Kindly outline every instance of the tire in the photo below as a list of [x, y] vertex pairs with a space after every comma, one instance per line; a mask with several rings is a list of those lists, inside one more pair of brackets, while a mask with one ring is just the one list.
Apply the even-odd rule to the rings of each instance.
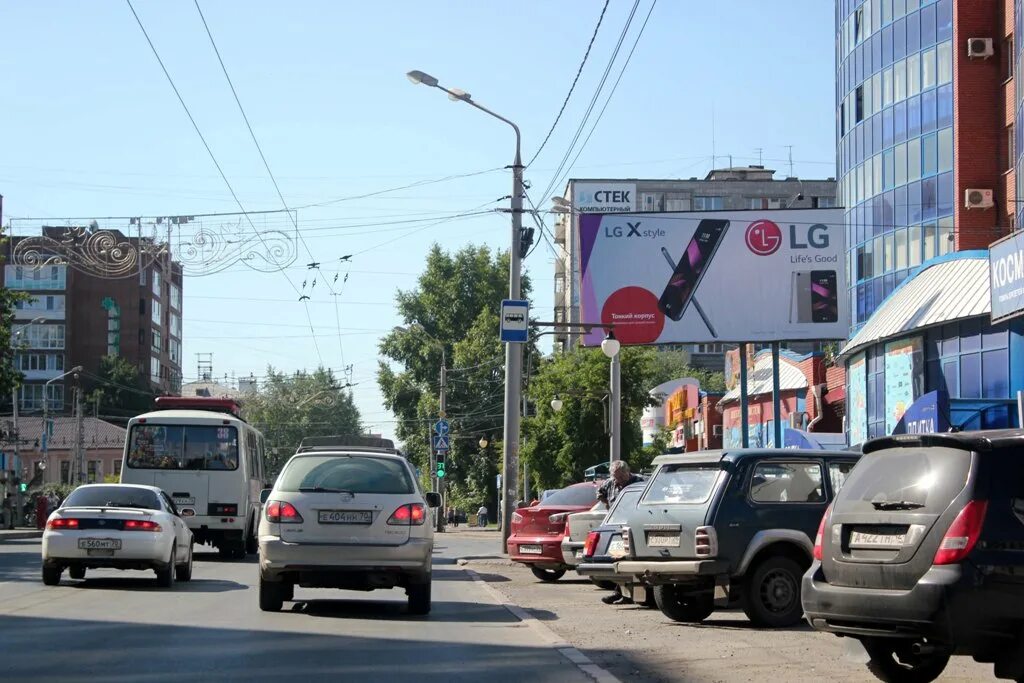
[[174, 545], [172, 544], [169, 561], [166, 567], [162, 568], [156, 570], [157, 584], [159, 587], [168, 589], [173, 587], [175, 576], [176, 554]]
[[258, 554], [258, 548], [257, 527], [255, 521], [251, 525], [249, 532], [246, 537], [245, 544], [245, 551], [249, 554]]
[[295, 586], [291, 583], [286, 583], [282, 585], [282, 599], [285, 601], [290, 601], [294, 600], [294, 590]]
[[429, 613], [431, 609], [431, 583], [429, 580], [425, 583], [413, 584], [408, 586], [407, 591], [409, 613], [415, 615], [425, 615]]
[[86, 575], [86, 568], [81, 566], [70, 566], [69, 569], [69, 578], [76, 580], [83, 580]]
[[655, 604], [666, 616], [677, 622], [692, 623], [700, 622], [710, 616], [714, 610], [713, 596], [702, 594], [694, 594], [679, 586], [669, 584], [654, 586], [653, 591]]
[[743, 593], [743, 610], [753, 624], [760, 627], [776, 628], [794, 626], [802, 621], [803, 613], [800, 596], [800, 587], [804, 570], [796, 561], [784, 556], [772, 556], [758, 563], [748, 575]]
[[946, 654], [915, 655], [911, 650], [912, 642], [901, 639], [865, 638], [861, 640], [870, 657], [867, 667], [879, 680], [889, 683], [928, 683], [938, 678], [947, 666], [950, 656]]
[[62, 572], [62, 568], [56, 565], [43, 564], [42, 569], [42, 578], [44, 585], [51, 586], [59, 585]]
[[284, 599], [283, 588], [284, 584], [277, 582], [270, 582], [266, 581], [261, 577], [259, 584], [259, 606], [262, 611], [271, 612], [278, 612], [282, 609]]
[[608, 591], [615, 590], [617, 584], [611, 581], [602, 580], [596, 579], [591, 579], [592, 583], [600, 589]]
[[175, 571], [177, 581], [187, 582], [191, 580], [193, 568], [193, 548], [190, 544], [187, 561], [185, 564], [176, 566]]
[[545, 582], [552, 583], [557, 582], [567, 571], [563, 569], [555, 570], [550, 570], [537, 567], [531, 565], [531, 571], [535, 577]]

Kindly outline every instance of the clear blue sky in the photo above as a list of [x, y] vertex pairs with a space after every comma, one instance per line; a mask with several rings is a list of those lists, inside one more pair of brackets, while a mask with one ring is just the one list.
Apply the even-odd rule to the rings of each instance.
[[[512, 133], [504, 125], [403, 77], [410, 68], [426, 71], [519, 123], [528, 160], [546, 134], [573, 78], [603, 2], [499, 2], [201, 1], [202, 9], [288, 205], [315, 203], [429, 179], [504, 166], [512, 160]], [[0, 189], [7, 218], [178, 215], [237, 210], [124, 1], [7, 2], [0, 9]], [[818, 178], [834, 176], [834, 94], [833, 3], [826, 0], [789, 0], [785, 2], [660, 0], [614, 97], [569, 177], [686, 177], [703, 175], [711, 166], [713, 109], [718, 162], [754, 163], [761, 147], [766, 164], [786, 174], [786, 145], [792, 145], [797, 175]], [[219, 274], [185, 280], [184, 371], [186, 381], [195, 376], [195, 353], [213, 352], [215, 375], [262, 376], [268, 364], [284, 370], [353, 364], [356, 400], [370, 429], [391, 433], [393, 417], [383, 409], [375, 378], [378, 338], [395, 324], [393, 292], [413, 285], [431, 242], [453, 249], [472, 242], [504, 247], [509, 240], [507, 215], [485, 215], [424, 228], [425, 223], [365, 224], [420, 219], [489, 206], [510, 191], [510, 176], [502, 171], [298, 211], [299, 226], [329, 279], [350, 272], [339, 300], [340, 337], [333, 299], [319, 282], [309, 302], [320, 358], [311, 338], [305, 311], [282, 274], [255, 272], [238, 263]], [[135, 7], [189, 107], [248, 211], [282, 208], [242, 121], [193, 3], [135, 0]], [[634, 3], [612, 0], [586, 69], [551, 142], [526, 174], [538, 203], [579, 123]], [[553, 257], [545, 244], [526, 263], [536, 286], [534, 311], [550, 318]], [[609, 90], [651, 2], [643, 0], [605, 91]], [[313, 280], [303, 248], [287, 273], [296, 285]], [[281, 214], [256, 221], [261, 229], [288, 225]], [[365, 250], [346, 267], [335, 265], [339, 256]]]

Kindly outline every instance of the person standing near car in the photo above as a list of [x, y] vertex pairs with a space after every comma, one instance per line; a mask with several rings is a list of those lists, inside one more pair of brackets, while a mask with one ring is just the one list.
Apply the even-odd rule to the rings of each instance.
[[477, 513], [478, 517], [478, 525], [481, 527], [486, 527], [488, 521], [487, 517], [488, 513], [486, 506], [482, 504]]
[[[617, 496], [623, 489], [632, 484], [643, 481], [643, 477], [632, 473], [627, 463], [621, 460], [617, 460], [611, 463], [609, 479], [600, 486], [597, 492], [597, 499], [610, 509]], [[611, 594], [601, 599], [604, 604], [614, 604], [618, 602], [628, 603], [633, 602], [622, 595], [621, 589], [618, 585]]]

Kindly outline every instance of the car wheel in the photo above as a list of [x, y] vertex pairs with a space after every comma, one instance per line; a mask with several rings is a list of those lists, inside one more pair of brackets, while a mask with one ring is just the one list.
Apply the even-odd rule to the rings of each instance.
[[950, 658], [949, 654], [937, 653], [922, 655], [914, 654], [912, 650], [913, 642], [901, 639], [865, 638], [861, 640], [870, 658], [867, 667], [879, 680], [891, 683], [928, 683], [938, 678], [944, 670]]
[[82, 566], [70, 566], [69, 569], [69, 578], [76, 580], [81, 580], [85, 578], [86, 572], [86, 568]]
[[595, 579], [591, 579], [592, 583], [600, 589], [608, 591], [615, 590], [617, 584], [611, 581], [601, 580]]
[[556, 570], [552, 570], [531, 566], [531, 571], [533, 575], [542, 581], [551, 583], [556, 582], [566, 573], [564, 569]]
[[775, 628], [793, 626], [801, 621], [803, 613], [800, 596], [800, 585], [804, 571], [798, 563], [788, 557], [776, 556], [770, 557], [758, 564], [748, 576], [743, 599], [743, 610], [755, 626]]
[[704, 594], [695, 594], [686, 590], [682, 587], [671, 584], [654, 586], [653, 592], [656, 605], [664, 614], [674, 621], [681, 622], [696, 623], [704, 620], [714, 611], [713, 596]]
[[42, 578], [44, 585], [51, 586], [55, 586], [59, 584], [62, 572], [61, 567], [57, 565], [43, 564], [42, 569]]
[[262, 611], [273, 612], [277, 612], [281, 610], [283, 606], [284, 597], [283, 590], [283, 584], [279, 582], [269, 582], [261, 578], [259, 585], [259, 606]]
[[185, 564], [176, 566], [176, 579], [179, 581], [186, 582], [191, 580], [193, 568], [193, 548], [190, 544], [187, 561]]
[[293, 583], [283, 583], [282, 586], [282, 599], [285, 601], [292, 601], [294, 598], [294, 589], [295, 587]]
[[415, 615], [425, 615], [429, 613], [431, 608], [431, 582], [429, 581], [422, 583], [409, 585], [407, 589], [408, 605], [409, 613]]
[[246, 537], [245, 546], [245, 551], [249, 554], [254, 554], [258, 553], [258, 548], [257, 527], [254, 521]]
[[156, 570], [157, 580], [157, 585], [162, 588], [171, 588], [174, 583], [175, 574], [176, 556], [174, 544], [172, 544], [168, 564], [164, 567]]

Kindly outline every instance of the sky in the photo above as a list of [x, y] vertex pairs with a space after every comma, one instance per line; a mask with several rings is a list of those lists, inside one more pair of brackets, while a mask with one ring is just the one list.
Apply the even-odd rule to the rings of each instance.
[[[194, 1], [131, 0], [135, 10], [239, 201], [235, 201], [161, 69], [126, 0], [7, 2], [0, 6], [0, 193], [14, 234], [38, 234], [38, 225], [95, 217], [235, 214], [202, 218], [182, 231], [218, 230], [235, 244], [283, 230], [293, 238], [294, 260], [284, 269], [255, 270], [251, 262], [211, 256], [185, 264], [182, 372], [186, 382], [196, 378], [196, 353], [212, 353], [215, 376], [262, 377], [270, 366], [285, 371], [352, 367], [352, 390], [366, 428], [392, 436], [395, 426], [375, 382], [379, 338], [402, 322], [393, 306], [396, 290], [413, 288], [432, 243], [452, 251], [471, 243], [503, 250], [510, 243], [509, 215], [491, 211], [507, 205], [515, 140], [509, 127], [434, 89], [411, 84], [403, 74], [412, 69], [425, 71], [520, 125], [525, 162], [533, 158], [565, 99], [605, 2], [600, 0], [440, 1], [198, 1], [286, 205], [294, 210], [299, 240], [231, 93]], [[633, 0], [611, 0], [579, 82], [549, 142], [526, 171], [530, 197], [542, 209], [570, 178], [688, 178], [728, 164], [762, 163], [788, 176], [791, 145], [794, 173], [804, 178], [834, 177], [834, 6], [827, 0], [658, 1], [601, 119], [597, 118], [652, 5], [641, 0], [587, 126], [568, 160], [576, 164], [555, 174], [581, 123], [635, 4]], [[553, 246], [542, 242], [524, 264], [536, 287], [531, 305], [534, 316], [552, 316]], [[575, 155], [597, 119], [587, 146]]]

